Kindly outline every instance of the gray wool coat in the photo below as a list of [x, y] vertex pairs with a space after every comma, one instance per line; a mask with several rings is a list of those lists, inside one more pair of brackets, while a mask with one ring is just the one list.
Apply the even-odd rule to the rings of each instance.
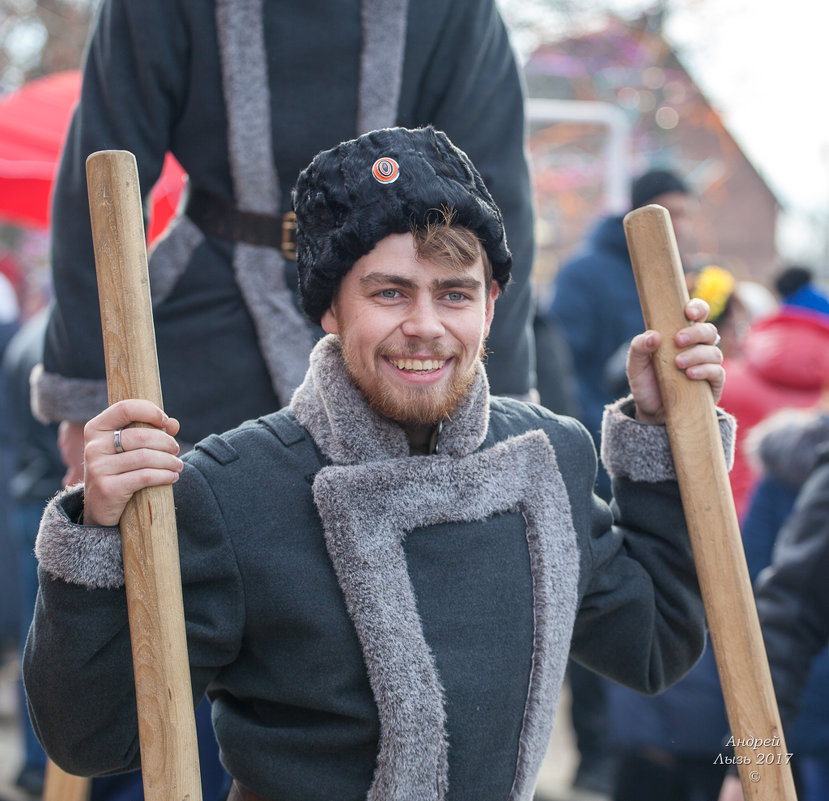
[[[198, 444], [175, 487], [187, 632], [194, 696], [209, 694], [224, 764], [243, 785], [274, 801], [442, 801], [530, 801], [550, 734], [568, 656], [644, 692], [657, 692], [676, 680], [697, 660], [704, 643], [703, 612], [664, 428], [636, 423], [619, 407], [608, 411], [604, 454], [617, 491], [612, 510], [592, 493], [597, 460], [591, 438], [578, 422], [521, 402], [491, 397], [482, 367], [464, 405], [443, 425], [433, 455], [410, 457], [403, 429], [374, 413], [345, 373], [337, 337], [328, 336], [316, 346], [306, 378], [289, 408]], [[118, 532], [76, 525], [83, 497], [78, 490], [58, 496], [45, 513], [37, 547], [42, 581], [23, 667], [33, 723], [53, 760], [74, 773], [100, 773], [136, 767], [139, 757]]]

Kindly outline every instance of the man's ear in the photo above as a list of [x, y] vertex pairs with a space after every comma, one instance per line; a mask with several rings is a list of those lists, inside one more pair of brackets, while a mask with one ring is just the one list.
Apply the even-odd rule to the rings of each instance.
[[339, 334], [339, 330], [333, 300], [332, 303], [322, 316], [320, 324], [324, 331], [329, 334]]
[[489, 297], [487, 301], [486, 310], [486, 314], [484, 332], [485, 337], [489, 335], [491, 325], [494, 314], [494, 305], [497, 298], [500, 293], [500, 288], [497, 281], [493, 280], [490, 287]]

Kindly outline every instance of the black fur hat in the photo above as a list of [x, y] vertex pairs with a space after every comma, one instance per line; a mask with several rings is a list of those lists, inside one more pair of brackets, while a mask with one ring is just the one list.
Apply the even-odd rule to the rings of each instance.
[[455, 210], [457, 223], [476, 232], [492, 264], [494, 278], [503, 289], [508, 284], [512, 259], [506, 240], [501, 214], [468, 156], [453, 145], [445, 134], [429, 126], [420, 129], [390, 128], [373, 131], [318, 154], [300, 174], [293, 192], [293, 205], [297, 220], [297, 258], [302, 307], [310, 319], [317, 323], [328, 308], [340, 281], [357, 259], [371, 251], [379, 241], [391, 234], [409, 232], [413, 226], [421, 227], [442, 206]]

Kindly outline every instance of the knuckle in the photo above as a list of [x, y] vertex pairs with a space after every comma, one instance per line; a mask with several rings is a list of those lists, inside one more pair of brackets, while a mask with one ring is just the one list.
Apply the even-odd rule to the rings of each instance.
[[87, 469], [93, 469], [93, 468], [97, 454], [96, 446], [94, 440], [89, 442], [85, 443], [83, 450], [83, 456], [84, 462], [87, 466]]
[[147, 486], [154, 483], [157, 468], [148, 467], [144, 467], [138, 473], [143, 486]]

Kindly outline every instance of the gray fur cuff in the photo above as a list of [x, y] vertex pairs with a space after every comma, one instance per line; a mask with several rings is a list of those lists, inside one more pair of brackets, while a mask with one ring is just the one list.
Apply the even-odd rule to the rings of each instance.
[[36, 419], [46, 424], [66, 420], [84, 423], [109, 406], [105, 379], [92, 379], [68, 378], [55, 373], [46, 373], [41, 363], [33, 368], [30, 378], [32, 412]]
[[79, 517], [84, 495], [80, 484], [61, 492], [51, 500], [44, 511], [35, 545], [35, 553], [41, 566], [54, 577], [92, 589], [110, 589], [123, 586], [124, 578], [119, 527], [85, 526], [72, 522]]
[[[665, 426], [642, 423], [634, 419], [635, 408], [633, 400], [630, 396], [605, 407], [602, 429], [601, 459], [610, 477], [624, 477], [640, 482], [676, 481], [676, 474], [673, 459]], [[733, 466], [736, 423], [730, 415], [718, 410], [719, 426], [728, 469]]]

